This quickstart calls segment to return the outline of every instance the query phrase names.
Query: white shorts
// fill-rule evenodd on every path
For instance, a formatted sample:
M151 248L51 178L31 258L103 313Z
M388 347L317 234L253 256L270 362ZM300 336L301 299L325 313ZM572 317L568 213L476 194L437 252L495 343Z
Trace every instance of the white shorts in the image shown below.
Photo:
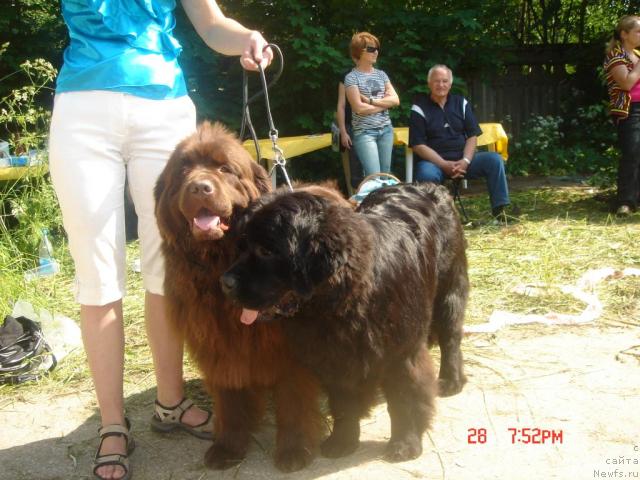
M76 273L75 292L76 300L83 305L102 305L121 299L125 294L125 250L124 191L126 175L138 218L138 232L141 250L141 268L144 288L151 293L163 294L164 262L160 248L161 243L154 212L155 203L153 191L157 179L178 142L196 130L195 107L188 96L166 100L152 100L116 92L102 91L87 91L56 94L50 132L49 155L51 177L61 208Z

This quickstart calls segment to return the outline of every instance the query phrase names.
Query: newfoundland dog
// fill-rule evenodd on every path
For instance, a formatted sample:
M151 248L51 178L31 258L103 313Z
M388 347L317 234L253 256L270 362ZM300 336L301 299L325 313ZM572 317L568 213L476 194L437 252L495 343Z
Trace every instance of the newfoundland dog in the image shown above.
M337 457L352 453L359 445L360 421L375 401L377 387L381 386L387 402L391 423L391 435L385 455L390 461L402 461L418 457L422 451L422 436L432 419L436 394L451 395L459 392L466 381L460 345L468 288L467 265L462 227L450 196L445 188L431 184L405 185L382 188L370 194L356 211L326 196L305 192L277 192L263 196L251 205L238 219L239 257L221 279L222 288L228 297L252 312L243 315L243 321L255 328L278 324L282 326L290 346L301 363L316 373L327 393L333 421L333 431L320 447L324 456ZM427 345L437 339L441 350L439 382L435 377Z
M273 392L277 430L275 461L277 467L284 471L299 470L310 462L319 442L322 422L318 406L319 389L316 378L295 360L283 334L281 323L265 323L248 328L240 322L242 309L230 301L221 291L219 278L235 259L237 241L234 237L233 219L253 200L270 190L270 180L265 170L252 160L237 139L220 125L204 123L197 132L178 145L156 185L156 215L163 242L163 251L166 263L165 286L167 314L186 339L187 347L202 373L204 382L214 400L215 426L215 439L205 456L206 465L218 469L227 468L241 461L246 454L251 432L256 426L263 412L266 392Z

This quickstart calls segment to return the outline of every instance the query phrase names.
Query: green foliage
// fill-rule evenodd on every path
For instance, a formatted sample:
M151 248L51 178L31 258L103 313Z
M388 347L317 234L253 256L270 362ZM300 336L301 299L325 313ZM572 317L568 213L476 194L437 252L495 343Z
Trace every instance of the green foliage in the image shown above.
M562 116L534 116L528 120L518 141L514 142L508 164L509 172L516 175L536 174L541 175L597 175L597 184L602 186L611 181L612 175L616 168L618 152L614 144L615 132L608 115L606 105L602 103L577 108L573 114L567 113Z
M18 78L23 82L0 99L0 138L6 139L12 145L12 151L18 154L26 153L31 149L44 149L51 111L37 102L43 93L52 91L50 84L54 81L57 71L50 63L40 58L32 61L28 60L21 64L18 71L12 73L0 79L0 86L4 80ZM0 50L0 59L3 54Z
M526 175L534 173L543 175L558 174L565 171L568 166L562 150L562 140L564 136L561 130L563 119L555 116L534 116L527 121L518 142L514 143L512 154L508 164L509 172L518 175Z
M6 51L0 62L0 79L19 69L21 64L30 59L41 58L58 67L61 63L63 49L67 40L66 32L60 11L60 1L44 0L11 0L0 2L0 45L6 45ZM0 97L6 96L8 92L21 85L21 80L16 77L5 79L0 85Z
M48 177L36 174L16 181L0 181L0 267L0 271L23 271L36 265L35 258L36 250L40 237L40 230L44 227L48 228L54 236L61 233L61 217L57 201ZM51 90L50 85L55 77L56 71L48 62L42 59L23 62L18 71L0 80L0 86L6 78L19 79L23 83L7 93L6 97L0 98L0 130L3 138L7 138L14 153L26 152L30 149L39 149L39 159L46 163L45 141L49 126L50 111L37 103L42 92Z

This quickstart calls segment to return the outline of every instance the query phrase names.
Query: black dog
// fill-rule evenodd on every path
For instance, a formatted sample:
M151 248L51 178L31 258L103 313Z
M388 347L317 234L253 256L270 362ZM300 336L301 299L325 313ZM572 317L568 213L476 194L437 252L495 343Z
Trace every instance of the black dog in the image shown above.
M432 420L436 391L445 396L458 393L465 383L460 346L468 288L465 242L458 215L446 188L429 184L387 187L371 193L356 211L318 192L278 192L261 197L239 219L240 257L221 278L223 292L247 309L261 310L260 314L243 313L243 322L248 324L255 320L281 320L286 336L296 358L318 375L327 393L334 422L332 434L322 444L322 453L330 458L345 455L357 449L360 432L359 421L374 403L377 386L381 386L386 398L391 422L391 436L385 456L392 461L408 460L422 454L422 435ZM439 341L442 356L438 386L428 351L428 339Z

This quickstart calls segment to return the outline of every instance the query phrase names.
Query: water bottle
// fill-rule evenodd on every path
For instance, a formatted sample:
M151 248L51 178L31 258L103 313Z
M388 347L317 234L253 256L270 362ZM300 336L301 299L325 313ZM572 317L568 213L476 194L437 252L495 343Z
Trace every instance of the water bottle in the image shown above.
M55 273L54 270L54 266L55 262L53 258L53 249L50 241L48 237L48 231L46 228L42 230L42 234L40 243L38 249L39 266L38 271L43 275L51 274Z

